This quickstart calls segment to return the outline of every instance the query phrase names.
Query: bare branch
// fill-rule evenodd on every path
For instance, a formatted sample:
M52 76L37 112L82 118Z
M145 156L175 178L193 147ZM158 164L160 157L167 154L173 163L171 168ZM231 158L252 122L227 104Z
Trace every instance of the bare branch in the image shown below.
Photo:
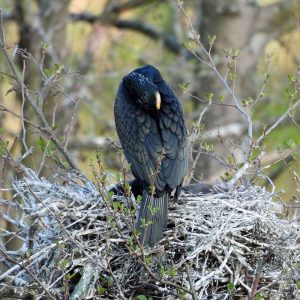
M129 0L125 2L124 2L112 7L111 10L114 13L119 14L124 12L128 10L130 10L141 7L141 6L148 5L154 3L161 3L166 1L164 0L159 0L161 1L155 0L146 0L148 1L140 0Z
M26 270L26 271L34 280L45 292L50 299L55 300L55 299L53 296L49 291L47 287L45 287L43 283L29 270L26 266L21 263L18 262L12 258L8 255L6 253L3 249L0 248L0 251L5 258L6 259L10 262L14 263L15 265L19 265L22 269Z
M70 154L66 151L65 151L63 146L56 137L55 134L48 123L43 113L34 100L28 91L21 78L19 75L17 70L4 45L4 42L1 38L0 43L1 50L14 76L14 78L18 85L21 89L24 89L24 96L25 96L35 112L46 132L51 133L50 137L52 141L60 152L64 157L70 166L74 169L78 169Z
M270 127L256 140L256 144L259 145L260 145L263 140L282 122L287 118L288 118L291 112L297 108L300 104L300 99L298 99L294 104L290 106L286 112L278 118L276 122Z
M228 283L233 282L240 295L246 297L258 289L248 287L247 282L239 272L241 268L246 269L249 277L254 279L257 259L263 261L260 277L260 292L263 296L266 290L271 295L278 294L278 285L284 285L280 292L282 296L293 293L291 289L296 288L297 273L293 267L299 259L300 251L297 242L299 234L299 224L280 219L273 209L272 195L258 187L249 187L245 189L235 189L217 194L197 195L184 194L179 203L173 204L170 210L170 225L175 226L165 232L164 236L157 246L149 251L134 242L130 224L134 215L124 201L117 204L105 193L106 187L102 186L104 194L100 196L93 183L84 180L81 185L75 174L71 174L62 180L57 178L63 185L39 178L32 170L26 170L26 177L13 183L17 193L22 199L22 203L12 202L28 217L34 218L37 226L31 239L32 247L28 248L27 242L23 247L28 256L23 258L21 252L5 253L25 266L26 270L19 265L13 263L3 275L6 278L10 277L12 286L23 281L28 287L36 281L27 274L27 270L34 274L50 293L59 299L64 292L64 279L69 278L70 284L75 284L74 296L80 294L82 299L89 295L94 299L101 282L110 280L103 292L107 298L118 299L128 299L132 293L148 295L147 291L154 279L156 285L155 294L163 298L179 293L188 294L194 299L213 294L220 299L229 298ZM23 240L29 241L28 230L20 228L18 233ZM74 272L81 277L73 282L72 276ZM283 262L290 262L286 268L282 269ZM10 201L0 202L0 205L9 205ZM74 236L80 247L74 247ZM198 272L201 265L204 272ZM268 253L272 253L271 261ZM289 285L285 287L288 278ZM38 195L39 199L33 196Z
M125 20L113 18L109 19L106 15L93 15L89 13L81 13L79 14L70 14L71 19L74 21L84 21L90 23L100 22L109 25L114 26L120 29L127 29L135 31L143 34L155 40L162 40L166 47L171 51L177 54L182 52L184 50L181 45L174 36L170 36L169 34L161 32L157 29L151 25L145 23L138 20Z
M227 92L233 101L235 107L241 114L247 122L248 136L248 144L245 148L246 155L245 156L244 161L247 161L250 156L252 148L253 138L253 126L252 121L250 115L247 110L244 109L240 103L240 100L236 96L233 89L229 85L226 79L222 76L217 68L214 60L209 50L207 50L201 41L199 36L196 32L190 19L183 7L182 1L177 1L180 9L187 20L191 31L191 39L196 42L200 49L201 53L203 53L203 56L199 55L192 47L188 50L202 63L214 72L225 88Z

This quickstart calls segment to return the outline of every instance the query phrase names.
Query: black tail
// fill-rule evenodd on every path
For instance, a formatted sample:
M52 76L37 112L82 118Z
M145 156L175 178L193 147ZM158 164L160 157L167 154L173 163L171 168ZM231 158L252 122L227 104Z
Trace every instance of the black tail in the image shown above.
M143 194L139 209L137 223L137 228L141 231L140 237L140 241L144 246L149 245L147 246L153 247L161 238L163 233L163 229L167 226L168 212L168 200L169 196L168 193L163 194L162 196L157 198L149 194L145 191L143 191Z

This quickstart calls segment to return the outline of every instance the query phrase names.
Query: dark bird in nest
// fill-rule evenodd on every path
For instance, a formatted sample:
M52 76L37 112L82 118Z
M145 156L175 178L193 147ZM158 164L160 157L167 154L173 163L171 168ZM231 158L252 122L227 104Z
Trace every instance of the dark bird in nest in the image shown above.
M188 153L187 132L182 108L179 99L163 79L159 71L151 65L146 65L131 72L123 78L116 96L114 109L116 128L125 156L131 167L132 172L142 190L142 198L138 212L137 227L140 231L140 242L144 245L154 246L162 237L163 229L167 226L168 208L168 201L171 191L175 191L174 198L177 199L181 190L183 180L187 170L188 160Z

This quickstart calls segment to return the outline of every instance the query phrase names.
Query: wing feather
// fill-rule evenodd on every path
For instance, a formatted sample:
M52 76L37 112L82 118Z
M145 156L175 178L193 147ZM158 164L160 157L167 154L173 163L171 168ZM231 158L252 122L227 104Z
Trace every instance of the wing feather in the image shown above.
M162 96L162 103L167 105L162 105L160 115L160 120L159 124L162 134L163 145L165 152L165 158L162 164L162 172L166 181L167 185L173 189L182 183L184 177L187 170L188 154L187 137L187 133L184 121L183 112L179 100L175 94L163 80L158 86L158 88Z
M148 186L155 185L157 189L163 190L165 188L166 182L157 176L159 168L159 159L162 155L163 146L161 136L156 121L147 114L137 107L130 101L129 96L122 84L121 84L116 97L115 108L115 118L117 131L127 160L131 165L132 171L135 177Z
M188 152L187 141L187 133L184 121L183 112L179 101L177 97L164 81L156 85L162 97L162 105L158 115L158 121L135 105L128 94L122 83L117 94L115 105L115 118L117 131L126 157L131 166L132 171L134 176L146 186L154 185L157 191L163 191L166 189L174 189L181 184L187 169Z

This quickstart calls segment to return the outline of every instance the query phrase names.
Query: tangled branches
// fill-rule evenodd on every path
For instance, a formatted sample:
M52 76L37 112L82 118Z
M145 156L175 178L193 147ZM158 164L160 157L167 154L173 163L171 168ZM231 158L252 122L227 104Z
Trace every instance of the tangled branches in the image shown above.
M1 243L1 264L7 268L0 276L0 298L11 296L23 297L33 295L39 298L62 299L66 297L72 299L100 298L107 299L134 299L139 296L167 299L223 299L236 297L248 299L253 299L257 295L269 297L275 296L284 298L288 295L297 296L300 273L297 265L300 260L299 235L300 229L299 223L281 219L274 211L271 195L259 187L242 188L208 195L196 195L186 194L181 197L180 202L171 204L168 227L161 242L152 250L140 247L133 234L134 210L111 194L99 192L92 182L73 173L66 176L61 175L49 180L38 177L35 172L27 169L23 179L14 182L15 196L13 201L1 200L0 204L5 208L2 217L16 227L16 230L1 232L1 237L7 240L14 238L20 239L22 244L19 250L8 250L5 243Z

